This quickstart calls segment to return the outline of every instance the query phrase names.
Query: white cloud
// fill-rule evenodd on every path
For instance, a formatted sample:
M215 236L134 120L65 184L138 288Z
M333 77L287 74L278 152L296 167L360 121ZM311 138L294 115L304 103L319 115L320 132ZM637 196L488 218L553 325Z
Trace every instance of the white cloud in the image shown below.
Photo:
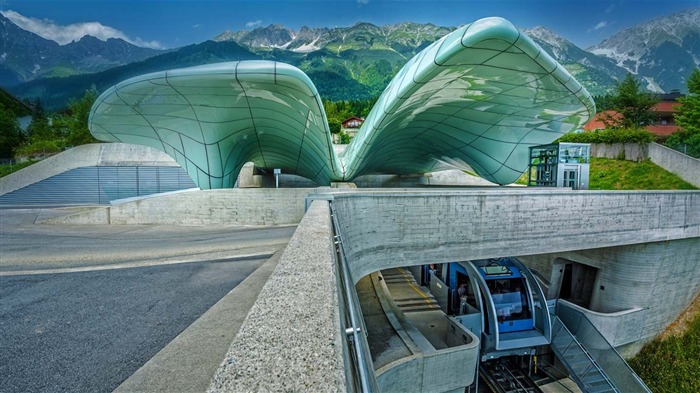
M365 5L369 3L369 0L357 0L357 4L360 6Z
M138 37L132 39L122 32L109 26L105 26L98 22L92 22L76 23L68 25L59 25L51 20L26 17L12 10L0 11L4 16L23 29L34 33L46 39L55 41L61 45L65 45L73 41L79 41L84 35L89 35L105 41L109 38L119 38L132 44L137 46L158 49L164 48L161 43L157 41L145 41Z
M587 32L596 31L604 28L608 26L610 24L606 21L601 21L593 27L588 29Z
M261 25L262 24L262 20L257 20L255 21L250 21L245 24L245 27L248 28L253 28Z
M196 24L192 26L193 29L197 29L201 27L201 26L200 24Z
M614 10L615 6L615 4L613 3L611 4L606 8L605 13L605 14L609 14L610 13Z

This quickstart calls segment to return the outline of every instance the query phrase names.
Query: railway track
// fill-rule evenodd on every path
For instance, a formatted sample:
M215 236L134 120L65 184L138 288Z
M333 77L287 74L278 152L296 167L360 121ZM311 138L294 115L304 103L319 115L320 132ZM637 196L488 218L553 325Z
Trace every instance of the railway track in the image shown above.
M480 363L480 376L492 392L497 393L542 393L542 391L521 369L516 367L509 359L506 358Z

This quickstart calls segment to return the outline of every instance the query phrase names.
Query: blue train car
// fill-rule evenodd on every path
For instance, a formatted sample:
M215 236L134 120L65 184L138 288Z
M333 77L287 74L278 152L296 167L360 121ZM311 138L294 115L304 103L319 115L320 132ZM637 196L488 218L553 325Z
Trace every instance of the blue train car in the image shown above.
M481 338L483 360L513 355L534 355L538 346L547 345L551 339L551 323L543 291L530 271L514 257L436 264L424 272L428 285L443 310Z

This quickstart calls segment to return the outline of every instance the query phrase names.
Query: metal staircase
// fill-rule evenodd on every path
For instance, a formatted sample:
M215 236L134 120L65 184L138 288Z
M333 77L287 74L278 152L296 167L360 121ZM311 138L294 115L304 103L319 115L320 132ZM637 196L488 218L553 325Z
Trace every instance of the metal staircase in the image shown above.
M551 348L570 373L570 377L576 382L583 391L592 393L599 392L630 392L651 393L651 391L583 313L559 301L556 308L556 316L552 315L552 337Z
M571 378L586 392L592 393L605 392L619 392L619 391L601 368L584 347L566 327L558 317L552 315L552 337L551 348L570 373Z

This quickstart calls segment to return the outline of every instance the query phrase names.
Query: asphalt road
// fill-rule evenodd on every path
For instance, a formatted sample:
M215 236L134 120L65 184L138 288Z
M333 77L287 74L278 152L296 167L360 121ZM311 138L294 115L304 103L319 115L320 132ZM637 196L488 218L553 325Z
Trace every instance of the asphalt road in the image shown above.
M71 209L0 209L0 392L111 392L260 266L271 255L285 247L296 227L185 226L141 225L36 225L44 218L70 213ZM245 315L251 304L244 302L236 310ZM189 335L196 345L198 337ZM227 347L230 339L220 344Z
M158 263L164 262L218 259L243 254L272 253L286 244L295 230L296 226L276 227L249 227L218 225L202 226L146 225L35 225L34 222L66 211L47 209L32 209L22 210L0 209L0 274L15 271L88 267L100 265Z
M260 265L266 259L223 261L57 274L6 276L0 278L0 392L106 392L114 389Z

